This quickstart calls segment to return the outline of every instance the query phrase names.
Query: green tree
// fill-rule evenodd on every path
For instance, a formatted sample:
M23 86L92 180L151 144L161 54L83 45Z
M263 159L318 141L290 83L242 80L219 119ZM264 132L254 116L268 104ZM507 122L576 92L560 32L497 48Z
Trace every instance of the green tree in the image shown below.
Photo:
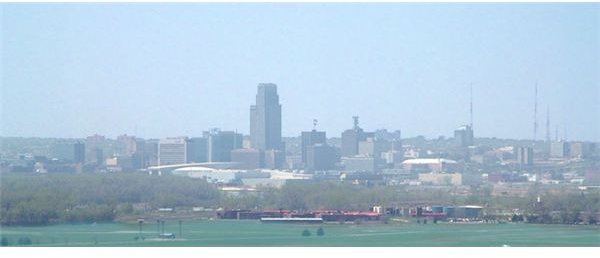
M324 235L324 231L322 227L319 227L316 234L318 235L316 236L322 236Z

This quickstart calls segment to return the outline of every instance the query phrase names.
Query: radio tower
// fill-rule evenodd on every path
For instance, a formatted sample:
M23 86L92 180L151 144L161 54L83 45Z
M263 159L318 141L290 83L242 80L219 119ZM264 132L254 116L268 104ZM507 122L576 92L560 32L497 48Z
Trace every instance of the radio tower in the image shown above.
M550 143L551 139L550 126L550 122L549 107L547 107L547 111L546 130L546 142L549 143Z
M472 131L473 129L473 99L472 82L470 85L470 125Z
M534 102L534 122L533 127L534 125L533 132L533 141L535 142L537 138L537 130L538 126L537 121L537 81L535 85Z

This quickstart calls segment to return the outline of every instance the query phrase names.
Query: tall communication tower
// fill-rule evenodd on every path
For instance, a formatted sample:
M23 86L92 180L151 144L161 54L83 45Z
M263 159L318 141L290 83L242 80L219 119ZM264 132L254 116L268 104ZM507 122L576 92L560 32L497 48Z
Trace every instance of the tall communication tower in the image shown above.
M549 143L550 143L551 139L550 126L550 120L549 107L547 107L547 111L546 124L546 142Z
M473 97L472 84L471 82L470 89L470 125L472 131L473 129Z
M533 127L534 125L533 132L533 140L536 141L537 139L537 130L538 126L537 121L537 96L538 92L537 85L537 81L535 85L534 102L534 120Z

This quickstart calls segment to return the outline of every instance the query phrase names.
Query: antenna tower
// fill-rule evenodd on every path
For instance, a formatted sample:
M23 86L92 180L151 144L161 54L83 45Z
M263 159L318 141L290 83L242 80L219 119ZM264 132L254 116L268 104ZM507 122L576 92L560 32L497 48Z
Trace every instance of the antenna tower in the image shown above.
M472 84L471 82L470 89L470 125L472 131L473 129L473 97Z
M549 107L547 107L546 128L546 142L550 143L549 142L551 141L550 124L550 120Z
M534 120L533 137L534 143L537 139L537 130L538 126L537 121L537 96L538 92L537 85L537 81L535 85L534 102Z

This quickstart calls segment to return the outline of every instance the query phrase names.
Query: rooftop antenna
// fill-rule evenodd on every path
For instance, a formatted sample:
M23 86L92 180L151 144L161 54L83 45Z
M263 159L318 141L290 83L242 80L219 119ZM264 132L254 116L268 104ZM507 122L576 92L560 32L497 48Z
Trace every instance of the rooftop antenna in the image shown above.
M473 99L472 82L470 85L470 125L472 131L473 129Z
M551 140L550 126L550 122L549 107L547 107L547 112L546 129L546 142L548 142L548 144Z
M313 119L313 131L316 131L317 123L318 125L318 120L317 119Z
M237 129L236 127L235 132L233 136L234 143L233 144L233 148L235 149L239 148L237 146L237 136L238 134Z
M537 99L538 89L537 80L535 85L534 102L534 116L533 141L535 142L537 139L537 126L538 128L537 119Z
M357 116L353 116L354 130L356 130L360 127L358 127L359 121L358 119L360 118Z

